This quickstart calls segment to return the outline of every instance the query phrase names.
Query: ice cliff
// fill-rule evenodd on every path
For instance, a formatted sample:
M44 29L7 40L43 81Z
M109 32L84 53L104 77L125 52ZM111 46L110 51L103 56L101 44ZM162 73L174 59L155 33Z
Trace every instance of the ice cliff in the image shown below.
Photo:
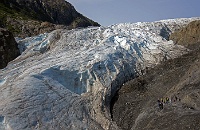
M17 39L21 53L19 57L13 61L5 68L0 71L0 128L9 130L36 129L65 130L69 129L78 130L82 129L84 130L88 129L93 130L98 129L118 129L114 122L112 122L110 115L109 103L115 92L127 81L145 73L146 69L154 66L165 60L177 57L189 51L182 46L173 44L173 41L168 41L169 34L179 28L186 25L190 22L200 18L191 18L189 19L177 19L165 20L149 23L128 23L112 25L108 27L92 27L84 29L64 30L56 30L50 33L42 34L35 37L29 37L25 39Z

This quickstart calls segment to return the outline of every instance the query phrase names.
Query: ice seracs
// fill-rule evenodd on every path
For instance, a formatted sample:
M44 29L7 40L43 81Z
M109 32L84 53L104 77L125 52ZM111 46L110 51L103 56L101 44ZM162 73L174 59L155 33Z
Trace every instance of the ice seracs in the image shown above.
M173 20L148 23L128 23L112 25L108 27L95 27L83 29L65 30L56 30L50 33L19 40L18 41L22 54L8 65L6 69L0 70L0 79L7 77L6 81L1 80L0 90L3 94L0 98L0 114L4 116L9 127L16 130L27 129L105 129L110 128L117 129L117 127L111 120L109 110L109 104L112 97L122 84L135 77L144 73L144 69L148 67L152 67L161 62L168 59L177 57L187 52L186 48L175 44L167 39L169 35L173 30L172 26L183 26L196 18L191 19L177 19L175 24Z

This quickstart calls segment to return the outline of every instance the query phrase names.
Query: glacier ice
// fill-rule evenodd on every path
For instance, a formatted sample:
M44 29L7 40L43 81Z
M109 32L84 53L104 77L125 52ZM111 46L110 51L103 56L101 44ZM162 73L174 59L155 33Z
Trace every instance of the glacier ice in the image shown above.
M109 103L112 97L122 84L131 79L143 74L143 70L149 67L153 67L163 61L168 59L177 57L187 52L186 48L175 44L167 39L170 33L194 20L199 18L166 20L149 23L125 23L113 25L106 27L92 27L84 29L62 30L56 30L50 33L42 34L38 36L17 40L22 54L8 65L5 69L0 70L0 79L7 79L5 80L0 80L0 87L1 91L0 98L0 113L9 127L16 130L27 129L105 129L110 128L117 129L115 123L111 121L109 110Z
M18 38L18 37L14 39L17 41L19 50L20 50L20 54L21 53L26 50L29 46L33 46L41 43L41 41L42 41L47 37L47 33L42 34L38 35L40 36L28 37L24 39Z

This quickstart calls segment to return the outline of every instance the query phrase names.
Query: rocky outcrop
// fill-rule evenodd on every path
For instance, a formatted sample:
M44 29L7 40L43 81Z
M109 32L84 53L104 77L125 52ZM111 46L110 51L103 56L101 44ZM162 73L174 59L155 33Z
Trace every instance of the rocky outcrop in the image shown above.
M68 28L70 29L79 27L96 26L100 26L99 24L85 17L81 14L77 12L71 4L64 0L25 0L27 1L21 0L4 0L0 2L0 17L5 27L14 33L15 37L18 34L31 36L45 31L39 31L37 30L42 30L44 29L40 28L42 22L48 22L49 26L47 27L46 31L51 31L59 28L63 28L63 26L67 26L64 28ZM58 25L64 25L62 26L56 26Z
M177 44L183 45L191 49L189 53L174 59L168 60L157 66L152 69L148 68L144 70L145 74L140 76L137 78L126 83L116 94L112 100L111 106L111 111L113 119L121 129L126 130L144 130L157 129L174 130L178 129L182 130L195 129L200 129L200 86L200 45L199 41L200 35L200 22L198 19L197 21L193 21L184 27L179 29L171 34L170 38ZM164 109L161 110L159 109L157 100L163 98L164 100L167 96L170 100L170 102L164 104Z
M29 37L34 36L36 35L50 32L56 29L68 29L70 28L64 25L53 24L49 22L45 22L33 20L20 20L9 18L11 19L7 19L8 24L12 26L10 29L12 31L13 35L21 38Z
M200 42L200 20L196 20L198 21L194 21L190 23L185 27L183 28L179 31L177 31L171 34L170 39L174 41L176 43L180 45L187 46L187 47L189 46L191 47L192 45L197 43Z
M200 129L200 89L200 47L194 51L175 59L167 61L162 64L155 67L156 68L146 70L146 74L128 82L122 87L113 99L113 105L112 109L113 119L122 130L156 130L154 129L177 130ZM157 100L162 98L165 99L166 97L170 97L170 102L164 104L164 109L161 110L159 109ZM179 98L177 101L175 97Z
M0 29L0 69L4 68L7 64L9 62L16 58L18 55L19 57L20 52L19 54L19 48L18 50L17 44L12 34L12 33L5 29L1 28Z

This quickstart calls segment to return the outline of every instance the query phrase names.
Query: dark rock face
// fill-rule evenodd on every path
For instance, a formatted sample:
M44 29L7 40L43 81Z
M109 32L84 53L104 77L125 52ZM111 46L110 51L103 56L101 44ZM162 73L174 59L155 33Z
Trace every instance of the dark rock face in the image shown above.
M18 56L20 55L19 50L17 47L17 44L11 32L7 31L6 29L0 28L0 69L4 68L7 64L9 62L14 59Z
M121 88L115 98L115 102L113 106L112 112L113 120L124 130L156 130L154 129L177 130L200 129L200 65L200 50L198 49L188 54L184 55L179 58L172 60L167 61L160 65L152 69L148 70L146 74L128 82ZM164 109L160 110L158 106L157 100L168 97L171 99L171 103L164 104ZM179 98L175 101L176 96Z
M190 48L192 50L188 53L178 58L169 60L151 69L147 68L145 71L145 75L142 75L137 78L126 83L119 91L113 99L111 105L111 112L113 120L124 130L156 130L154 129L177 130L200 129L200 62L200 55L199 32L200 30L199 25L200 21L194 21L189 24L184 28L174 33L170 37L170 39L174 39L177 44L180 44ZM162 98L164 99L169 96L170 102L168 103L164 103L164 107L162 110L159 108L157 100Z
M0 21L0 27L3 28L3 24L1 20Z
M37 31L39 30L43 30L40 26L42 22L49 22L49 27L48 25L46 30L47 30L51 31L59 28L59 29L63 28L63 26L70 29L79 27L96 26L100 26L99 24L83 16L82 14L78 13L72 5L64 0L2 0L0 3L0 18L2 19L2 23L5 27L11 31L12 31L15 36L18 36L18 34L26 36L32 36L40 33L44 31Z
M170 39L174 41L175 43L189 47L190 47L194 44L200 42L200 20L196 21L194 21L190 23L184 28L183 27L180 31L174 32L176 33L171 34Z

